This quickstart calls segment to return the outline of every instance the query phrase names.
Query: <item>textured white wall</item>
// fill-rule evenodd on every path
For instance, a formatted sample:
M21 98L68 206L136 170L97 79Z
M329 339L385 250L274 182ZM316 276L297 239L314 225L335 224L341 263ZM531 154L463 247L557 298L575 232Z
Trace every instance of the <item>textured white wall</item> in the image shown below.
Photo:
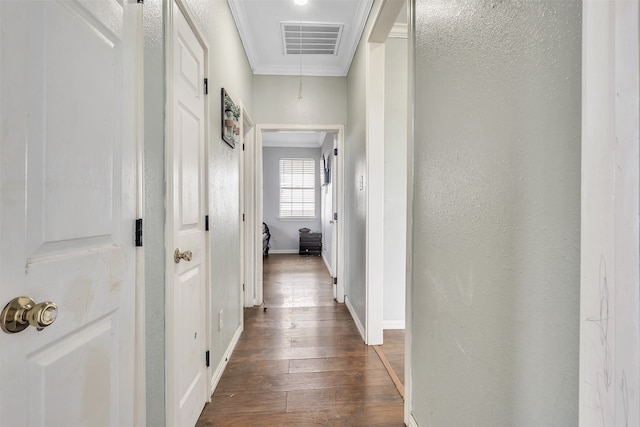
M412 270L412 411L420 426L577 426L578 390L581 71L581 1L526 1L416 0L416 7L414 193Z
M362 325L366 327L366 228L366 205L365 188L360 189L360 178L366 186L366 141L365 137L366 127L365 90L366 86L365 52L366 45L360 44L352 63L348 77L348 122L345 129L344 192L344 244L346 256L345 261L345 295L353 307Z
M236 101L242 101L250 113L252 108L252 74L227 3L223 1L185 0L196 20L209 46L209 106L210 130L209 153L209 200L211 252L211 309L215 313L224 308L224 328L219 332L217 324L211 328L211 366L216 368L242 320L240 270L239 149L232 149L220 139L220 88L224 87ZM146 216L145 227L147 332L146 336L147 386L147 425L164 425L164 273L165 268L164 249L164 114L165 92L163 71L164 67L164 0L147 0L144 5L145 13L145 185Z
M390 38L385 43L385 114L384 181L384 240L383 325L386 329L391 326L398 327L403 326L405 319L406 255L407 181L407 146L408 54L408 39Z
M270 245L270 250L293 250L298 251L299 245L299 229L305 227L317 232L321 232L320 209L320 183L319 172L320 148L269 147L264 147L263 152L263 215L264 221L269 227L271 236ZM315 208L316 214L315 219L296 221L279 219L279 162L280 158L313 158L316 163L316 204Z
M344 210L345 214L344 232L346 257L345 262L345 293L362 325L366 328L366 187L367 183L366 162L366 38L373 24L373 19L380 7L380 0L375 0L365 29L347 77L347 111L348 121L345 132ZM363 184L362 189L360 185L361 179Z
M346 77L303 77L303 84L302 99L298 100L299 78L294 76L275 76L255 75L254 84L252 119L258 124L316 124L329 125L346 123Z
M145 312L146 412L147 425L165 425L165 356L165 331L164 327L165 303L165 237L164 228L165 222L164 135L165 80L163 0L147 0L144 5L144 104L144 148L145 204L143 237L145 258Z

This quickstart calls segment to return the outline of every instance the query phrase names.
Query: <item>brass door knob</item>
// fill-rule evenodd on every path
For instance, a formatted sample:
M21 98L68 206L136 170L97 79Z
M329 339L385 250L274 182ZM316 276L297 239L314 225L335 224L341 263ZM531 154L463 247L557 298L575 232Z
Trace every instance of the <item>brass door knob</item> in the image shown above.
M20 332L31 325L40 331L51 324L56 320L58 311L57 306L54 302L47 301L36 304L34 300L28 297L22 296L14 299L6 305L0 314L0 328L7 333L15 333Z
M174 259L175 263L179 263L183 258L186 261L191 261L192 259L192 251L190 250L186 250L182 253L179 248L177 248L174 253Z

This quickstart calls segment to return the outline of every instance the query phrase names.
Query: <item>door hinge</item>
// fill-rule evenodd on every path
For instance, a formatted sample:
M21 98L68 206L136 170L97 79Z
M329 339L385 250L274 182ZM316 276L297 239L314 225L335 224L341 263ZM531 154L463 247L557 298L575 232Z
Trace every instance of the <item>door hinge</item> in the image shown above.
M205 354L205 359L206 367L210 367L210 352L208 349Z
M242 150L245 151L245 145L243 142L242 146Z
M208 94L208 78L204 78L204 91L205 95Z
M137 218L139 219L136 219L135 228L135 246L138 247L142 247L143 245L142 235L143 231L143 221L141 218Z
M338 220L338 214L339 213L335 212L333 214L333 220L336 221Z
M338 149L336 148L334 148L333 152L336 157L338 154Z
M245 213L243 213L242 216L242 220L244 223L245 219Z
M245 285L243 282L242 289L244 293L245 290Z
M206 215L205 218L205 231L209 231L209 215Z
M338 279L339 278L335 277L333 279L333 284L336 285L337 285Z

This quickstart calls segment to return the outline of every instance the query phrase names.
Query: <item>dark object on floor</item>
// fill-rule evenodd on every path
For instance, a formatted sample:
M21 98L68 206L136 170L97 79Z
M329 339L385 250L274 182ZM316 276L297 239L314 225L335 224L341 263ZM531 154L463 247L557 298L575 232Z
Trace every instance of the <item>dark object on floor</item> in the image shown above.
M299 255L321 255L322 245L322 233L316 232L304 232L300 231L299 236Z
M271 234L270 236L270 234L269 227L263 221L263 254L264 256L268 256L270 245L269 246Z

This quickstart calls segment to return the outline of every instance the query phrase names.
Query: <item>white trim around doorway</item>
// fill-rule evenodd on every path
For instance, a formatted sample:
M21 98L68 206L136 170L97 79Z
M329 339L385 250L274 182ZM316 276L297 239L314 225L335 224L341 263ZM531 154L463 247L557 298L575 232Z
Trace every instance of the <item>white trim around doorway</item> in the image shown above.
M415 1L408 1L408 63L407 134L407 205L406 257L405 318L405 361L404 384L405 388L404 411L404 422L409 426L417 427L417 423L411 412L412 386L412 359L411 355L412 343L412 325L413 321L412 310L412 277L413 211L414 171L413 165L414 139L415 80L414 70L415 56Z
M384 206L384 194L374 191L376 187L384 188L384 182L370 182L377 176L369 172L384 170L384 95L385 42L388 37L399 36L394 31L396 20L403 6L407 4L409 13L406 38L408 37L408 63L407 154L407 216L405 288L405 376L404 422L408 425L417 425L411 414L411 321L412 315L411 292L411 267L413 210L412 204L413 180L413 98L414 94L413 77L413 17L415 13L415 2L406 0L384 0L376 13L373 26L367 36L366 82L367 112L367 168L370 181L367 189L367 298L367 315L366 343L372 345L383 343L383 329L401 328L400 322L389 322L385 324L383 320L383 272L384 243L377 232L385 224L382 213Z
M262 228L254 229L255 205L253 201L253 193L255 189L255 169L254 165L255 159L254 153L255 147L255 124L245 107L241 99L240 102L242 114L241 132L240 171L240 209L242 217L241 226L241 258L240 262L241 270L240 275L242 287L241 294L241 312L243 307L251 307L256 304L254 291L256 276L255 263L256 251L254 247L255 243L254 235ZM244 317L242 317L242 325L244 328Z
M275 124L257 124L256 128L254 157L255 173L255 185L253 194L247 194L247 199L253 201L255 215L254 219L255 239L255 252L254 256L256 277L255 278L255 292L254 299L258 305L264 302L263 297L263 290L262 233L257 231L262 229L263 207L263 192L262 133L266 131L313 131L337 134L337 146L338 154L336 159L337 175L337 183L336 190L338 195L335 210L338 214L337 227L337 267L333 274L337 277L336 292L336 302L345 303L344 262L344 222L343 205L344 183L344 125L340 124L330 125ZM269 253L278 253L270 249Z
M138 246L135 250L136 276L135 285L135 390L134 415L135 425L146 425L146 347L145 343L146 325L146 309L145 256L144 246ZM135 84L136 100L135 111L136 147L136 219L144 220L145 204L144 138L144 46L143 23L143 8L138 6L134 19L138 22L136 38L136 71Z

